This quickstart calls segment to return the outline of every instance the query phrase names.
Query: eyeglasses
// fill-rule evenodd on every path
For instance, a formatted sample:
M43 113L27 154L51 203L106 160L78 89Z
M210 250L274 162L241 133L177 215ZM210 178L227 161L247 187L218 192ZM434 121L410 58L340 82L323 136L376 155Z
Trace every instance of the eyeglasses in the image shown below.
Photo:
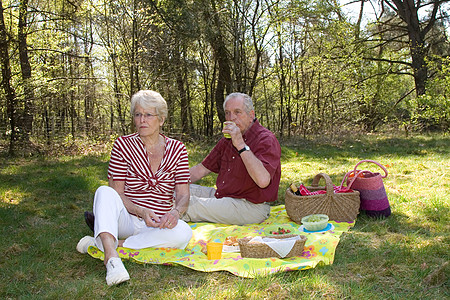
M139 113L135 113L134 116L134 118L141 119L139 118L144 117L145 120L150 119L150 118L158 116L157 114L145 113L146 114Z

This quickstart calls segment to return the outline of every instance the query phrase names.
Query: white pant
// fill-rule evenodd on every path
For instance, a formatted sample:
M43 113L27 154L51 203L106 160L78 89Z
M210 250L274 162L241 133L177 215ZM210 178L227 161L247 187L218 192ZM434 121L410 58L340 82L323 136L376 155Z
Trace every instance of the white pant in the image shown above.
M93 208L95 219L94 230L94 234L96 245L100 250L104 250L99 234L105 232L109 233L115 237L116 241L116 248L119 239L125 239L123 247L134 249L140 249L150 247L160 247L184 249L189 242L192 236L192 230L186 222L179 220L176 226L172 229L161 229L147 226L144 221L135 216L128 213L119 195L113 188L106 186L100 186L95 193Z
M188 209L182 220L189 222L208 222L226 224L242 225L246 224L259 223L267 219L270 214L270 205L266 203L256 204L253 203L244 199L227 197L219 198L215 198L215 189L210 187L206 187L194 184L190 184L190 201Z

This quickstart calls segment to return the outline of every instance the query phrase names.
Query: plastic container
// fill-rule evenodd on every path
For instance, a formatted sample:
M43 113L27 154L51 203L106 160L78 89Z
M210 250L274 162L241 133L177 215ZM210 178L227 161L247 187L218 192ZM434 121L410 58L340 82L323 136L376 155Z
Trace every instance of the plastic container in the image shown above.
M319 231L325 229L328 224L329 218L327 215L323 214L312 214L314 215L309 215L302 218L301 222L305 229L309 231Z

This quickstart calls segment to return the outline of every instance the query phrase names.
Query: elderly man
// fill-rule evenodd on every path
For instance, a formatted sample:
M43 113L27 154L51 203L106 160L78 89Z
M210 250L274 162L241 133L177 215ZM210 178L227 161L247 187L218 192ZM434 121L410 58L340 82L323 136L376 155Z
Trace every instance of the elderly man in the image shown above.
M225 98L224 107L226 120L222 131L226 137L221 139L201 163L190 168L191 181L195 182L212 172L218 174L216 185L217 189L191 184L190 189L191 196L188 209L182 219L191 222L208 222L239 225L262 222L269 217L270 211L269 203L275 201L278 196L278 191L281 174L281 165L280 161L281 149L278 141L273 133L261 125L255 117L252 99L248 95L241 93L232 93Z

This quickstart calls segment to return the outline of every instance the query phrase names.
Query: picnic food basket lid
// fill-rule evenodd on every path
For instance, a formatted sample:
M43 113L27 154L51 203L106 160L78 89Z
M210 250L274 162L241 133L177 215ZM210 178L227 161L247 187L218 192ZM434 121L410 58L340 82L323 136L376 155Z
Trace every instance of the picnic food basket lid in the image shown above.
M242 257L251 258L265 258L272 257L281 258L281 256L265 243L248 243L253 238L249 237L244 237L246 238L238 239L241 255ZM294 245L289 253L285 257L302 256L305 243L307 239L305 235L299 235L300 239L295 241ZM281 239L293 237L297 235L285 235L281 236L270 236L270 238Z
M326 194L299 196L293 194L290 188L287 188L285 195L285 205L286 211L291 220L292 220L300 225L302 217L312 214L324 214L328 215L330 220L342 222L342 221L351 222L355 220L359 212L360 204L360 193L357 191L337 193L334 192L333 184L329 176L324 173L318 173L313 179L312 186L306 188L310 190L326 190ZM319 187L318 184L321 178L325 178L326 186L324 187Z

